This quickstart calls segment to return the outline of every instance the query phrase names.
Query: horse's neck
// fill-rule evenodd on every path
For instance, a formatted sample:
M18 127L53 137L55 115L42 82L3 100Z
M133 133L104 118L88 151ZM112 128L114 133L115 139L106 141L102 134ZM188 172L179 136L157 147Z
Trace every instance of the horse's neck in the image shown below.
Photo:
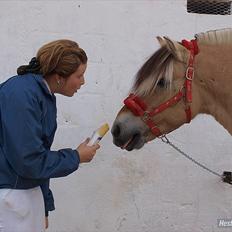
M196 59L196 84L199 91L200 101L202 106L201 108L201 112L210 114L215 117L216 120L228 130L231 135L232 133L232 46L226 45L222 46L216 45L212 46L200 46L200 52Z

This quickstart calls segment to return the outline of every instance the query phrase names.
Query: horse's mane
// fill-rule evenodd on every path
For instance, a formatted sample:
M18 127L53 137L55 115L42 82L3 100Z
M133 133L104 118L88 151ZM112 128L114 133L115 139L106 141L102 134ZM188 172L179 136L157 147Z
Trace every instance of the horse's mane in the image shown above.
M220 44L232 44L232 28L225 28L227 29L214 30L208 31L204 33L203 32L195 35L195 37L199 43L204 44L209 44L213 45Z
M163 46L159 49L145 62L136 75L134 84L131 91L137 95L141 96L145 96L154 92L157 86L160 82L162 79L165 86L162 87L171 87L172 83L173 73L173 59L174 59L173 55L166 46ZM203 32L195 35L195 37L199 43L204 44L214 45L221 44L232 44L232 31L231 27L226 29L208 31L204 33Z
M173 69L173 56L171 52L165 47L162 47L158 50L145 62L136 75L135 82L132 88L132 92L133 92L137 95L144 96L153 92L157 86L157 85L161 80L164 85L163 87L166 87L171 86Z

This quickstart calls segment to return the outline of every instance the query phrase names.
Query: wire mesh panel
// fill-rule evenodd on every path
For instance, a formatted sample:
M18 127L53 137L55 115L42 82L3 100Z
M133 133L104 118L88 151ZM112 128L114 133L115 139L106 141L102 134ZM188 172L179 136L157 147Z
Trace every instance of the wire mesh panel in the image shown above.
M224 15L231 15L231 12L232 0L187 0L187 12L192 13L205 14Z

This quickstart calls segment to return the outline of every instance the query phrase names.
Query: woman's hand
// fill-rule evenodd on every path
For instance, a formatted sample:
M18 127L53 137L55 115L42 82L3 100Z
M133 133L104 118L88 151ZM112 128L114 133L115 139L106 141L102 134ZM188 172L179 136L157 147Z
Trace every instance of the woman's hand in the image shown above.
M48 227L48 217L45 217L45 229L49 228Z
M77 147L77 150L79 154L80 159L80 163L89 162L91 161L96 153L96 150L100 148L100 145L98 144L90 146L87 145L90 139L88 137L86 140Z

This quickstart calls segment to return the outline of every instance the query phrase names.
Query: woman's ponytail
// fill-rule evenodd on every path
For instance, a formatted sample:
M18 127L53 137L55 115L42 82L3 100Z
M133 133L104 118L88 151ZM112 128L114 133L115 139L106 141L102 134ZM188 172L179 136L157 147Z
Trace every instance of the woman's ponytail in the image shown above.
M37 57L33 57L29 63L28 65L23 65L17 68L17 74L19 75L23 75L29 73L33 73L38 74L42 73L40 71L40 65L37 59L35 58Z

